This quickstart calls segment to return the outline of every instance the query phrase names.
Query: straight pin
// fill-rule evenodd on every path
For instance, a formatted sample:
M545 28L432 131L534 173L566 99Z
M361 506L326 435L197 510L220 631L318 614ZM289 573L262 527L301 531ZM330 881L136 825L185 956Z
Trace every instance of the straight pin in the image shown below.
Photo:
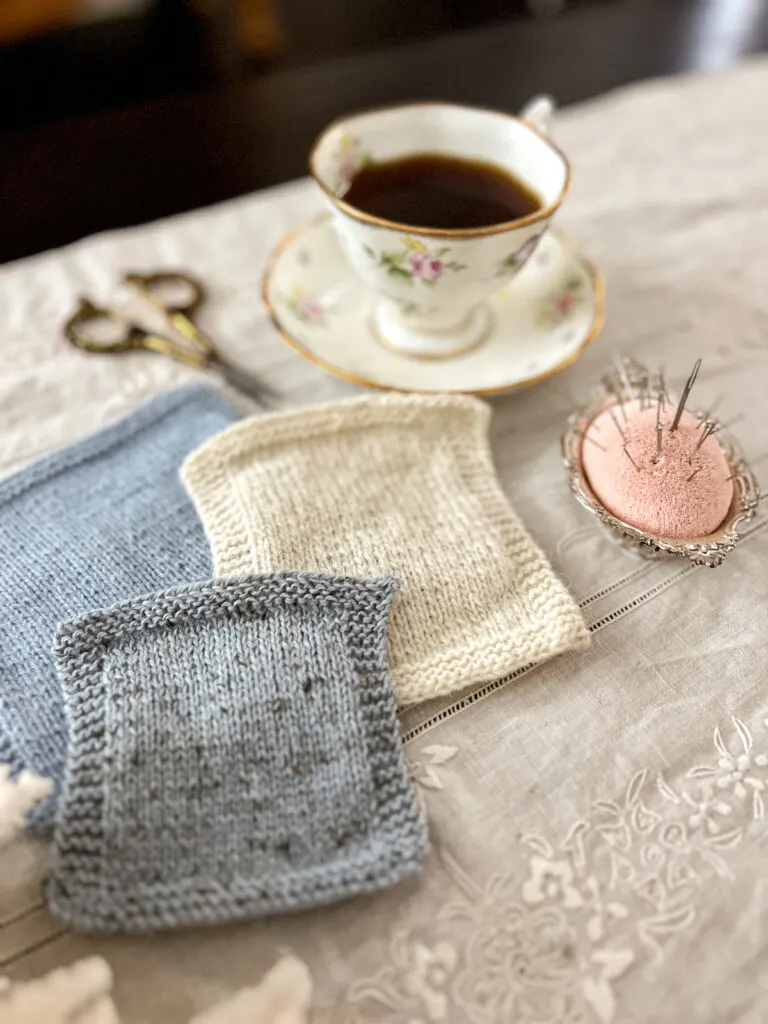
M616 385L615 378L609 375L605 375L602 379L602 383L607 390L616 397L617 403L620 405L625 422L627 422L626 412L624 408L624 399L621 389Z
M584 433L582 436L583 440L589 441L601 450L605 452L608 450L588 434Z
M658 380L659 392L662 397L662 403L665 409L668 397L668 394L665 377L665 368L661 367L658 372Z
M611 408L608 408L608 412L616 428L625 444L629 442L626 435L622 429L616 416Z
M653 461L657 463L662 453L662 442L663 426L661 422L661 412L663 397L663 393L659 390L657 401L656 426L656 431L657 451L655 459Z
M632 396L633 390L627 374L623 359L622 357L614 357L613 361L626 396L628 398Z
M726 421L717 423L709 418L710 413L708 412L706 417L700 420L696 429L700 429L707 426L707 424L711 424L713 428L713 433L723 428L727 428L743 419L744 414L740 413Z
M709 420L694 450L694 454L699 451L706 440L714 433L718 427Z
M670 428L670 434L676 431L686 403L697 377L702 361L700 357L696 362L693 369L686 382Z
M622 448L624 453L635 468L639 473L640 468L629 452L626 443Z
M700 419L700 426L707 422L706 421L711 419L713 414L722 401L723 397L723 394L719 394L715 399Z

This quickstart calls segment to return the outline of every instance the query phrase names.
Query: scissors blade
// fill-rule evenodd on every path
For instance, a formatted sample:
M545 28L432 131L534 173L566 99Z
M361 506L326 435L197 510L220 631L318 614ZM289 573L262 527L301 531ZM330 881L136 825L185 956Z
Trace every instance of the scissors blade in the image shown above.
M277 395L273 390L252 375L229 363L220 356L213 342L194 322L193 316L204 300L206 290L199 281L182 271L162 271L151 274L126 273L123 279L163 316L166 322L184 338L195 351L187 356L186 361L201 368L212 367L218 370L229 384L265 407L273 405ZM156 288L174 284L184 286L189 293L188 301L166 302Z
M222 376L232 387L253 399L256 403L265 408L273 408L279 396L277 392L254 376L229 363L225 363L220 359L216 359L212 363Z
M212 341L190 318L187 314L181 311L165 311L166 318L174 328L199 350L204 357L210 360L214 358L215 349Z

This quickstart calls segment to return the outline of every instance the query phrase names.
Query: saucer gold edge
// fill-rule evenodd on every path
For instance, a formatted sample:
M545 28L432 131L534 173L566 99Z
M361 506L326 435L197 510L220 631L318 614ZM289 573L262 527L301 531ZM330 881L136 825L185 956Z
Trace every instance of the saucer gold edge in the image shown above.
M262 275L261 284L262 299L267 313L277 332L286 344L309 362L338 378L354 384L382 391L412 393L416 390L379 383L349 372L329 362L308 349L300 340L289 333L282 324L269 298L269 287L275 264L283 252L294 240L310 230L331 219L332 214L325 212L310 220L297 225L285 234L272 250ZM512 393L540 382L562 371L578 359L583 352L599 335L605 323L605 282L603 274L593 262L579 251L573 239L560 229L550 229L578 258L586 268L593 283L595 312L591 326L581 344L558 364L544 372L523 380L490 388L474 389L451 389L452 393L491 396Z

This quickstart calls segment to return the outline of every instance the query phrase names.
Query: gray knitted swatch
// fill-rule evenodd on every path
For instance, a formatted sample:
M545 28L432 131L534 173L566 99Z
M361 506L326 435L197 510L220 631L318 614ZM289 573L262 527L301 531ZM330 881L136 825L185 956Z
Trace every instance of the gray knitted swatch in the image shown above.
M386 662L386 620L398 583L389 577L366 580L287 572L271 575L213 581L142 598L65 624L58 633L55 656L67 707L71 740L55 837L54 864L47 896L52 910L70 926L85 930L146 930L238 919L311 907L387 886L418 870L426 854L426 830L404 764Z
M0 762L10 763L14 773L26 767L55 780L58 789L30 813L30 824L44 832L52 826L67 744L64 708L50 650L58 622L158 589L210 577L211 557L201 523L177 476L184 455L238 418L236 412L208 386L192 385L159 395L113 425L36 462L0 483Z

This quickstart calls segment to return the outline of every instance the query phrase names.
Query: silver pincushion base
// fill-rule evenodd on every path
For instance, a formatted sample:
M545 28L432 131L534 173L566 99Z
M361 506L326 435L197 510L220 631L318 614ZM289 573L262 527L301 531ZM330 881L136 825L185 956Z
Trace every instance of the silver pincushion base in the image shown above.
M716 567L736 545L744 525L754 517L760 498L759 486L735 439L720 422L704 413L695 413L715 436L728 465L734 487L734 496L726 518L717 530L708 536L681 540L656 536L623 521L607 510L596 497L583 470L581 452L585 432L594 419L605 409L618 403L633 400L656 402L661 394L666 397L666 389L662 375L654 375L643 365L633 359L624 359L592 389L588 403L572 413L568 420L562 443L563 456L570 486L579 503L602 522L622 544L649 558L672 556L685 558L697 565Z

